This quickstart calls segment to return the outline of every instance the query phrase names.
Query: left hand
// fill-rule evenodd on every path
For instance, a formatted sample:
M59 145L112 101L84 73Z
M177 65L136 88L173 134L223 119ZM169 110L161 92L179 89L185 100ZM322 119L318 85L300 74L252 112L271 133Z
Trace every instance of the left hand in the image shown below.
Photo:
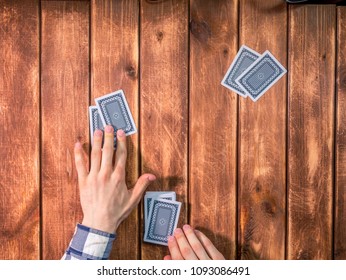
M119 225L131 212L138 204L144 192L149 184L157 178L152 174L143 174L138 180L134 187L129 190L125 181L125 171L127 155L126 138L124 131L120 130L117 131L117 146L114 163L113 165L114 149L114 131L112 126L106 126L105 131L104 144L102 150L102 130L96 130L94 134L94 141L91 154L91 167L89 172L85 159L87 156L79 142L75 143L75 160L78 176L78 181L80 193L80 200L84 216L82 224L92 228L111 233L115 233Z

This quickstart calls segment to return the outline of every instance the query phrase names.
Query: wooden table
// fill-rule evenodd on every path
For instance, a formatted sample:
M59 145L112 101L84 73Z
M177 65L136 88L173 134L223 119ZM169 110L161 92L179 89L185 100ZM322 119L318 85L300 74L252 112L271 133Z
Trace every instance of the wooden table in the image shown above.
M131 186L142 172L153 172L159 179L148 190L173 190L183 204L179 225L189 223L205 232L228 259L346 259L346 8L333 5L288 6L281 0L184 0L44 1L30 0L22 1L0 0L0 259L57 259L62 256L81 217L76 171L74 167L73 144L79 138L89 150L88 106L94 103L94 98L123 88L140 132L128 138L129 145L127 180ZM221 86L220 82L239 48L243 43L261 53L269 49L288 70L287 74L257 102L243 98ZM112 255L113 259L161 259L168 252L166 247L143 243L143 213L141 204L120 227Z

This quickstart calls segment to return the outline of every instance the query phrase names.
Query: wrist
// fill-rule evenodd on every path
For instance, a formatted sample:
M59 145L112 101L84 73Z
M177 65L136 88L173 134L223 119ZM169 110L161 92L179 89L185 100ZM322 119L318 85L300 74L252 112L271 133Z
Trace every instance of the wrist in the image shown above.
M102 222L89 220L85 218L84 217L81 223L81 224L87 227L97 230L112 234L115 234L117 227L117 222L115 226L113 223Z

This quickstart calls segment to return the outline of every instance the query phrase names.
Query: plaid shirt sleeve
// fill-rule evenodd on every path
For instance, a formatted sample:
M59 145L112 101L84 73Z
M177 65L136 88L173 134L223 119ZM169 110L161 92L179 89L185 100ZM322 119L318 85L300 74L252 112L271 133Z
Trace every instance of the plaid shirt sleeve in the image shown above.
M62 258L62 260L105 260L109 258L110 252L112 248L113 241L116 239L116 235L90 228L80 224L77 224L75 232L73 237L65 253Z

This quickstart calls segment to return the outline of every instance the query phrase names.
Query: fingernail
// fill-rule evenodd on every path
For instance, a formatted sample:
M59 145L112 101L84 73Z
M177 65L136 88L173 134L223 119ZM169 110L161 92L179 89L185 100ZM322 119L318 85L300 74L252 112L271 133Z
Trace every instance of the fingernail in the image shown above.
M120 130L117 131L117 135L120 137L126 136L125 135L124 131L120 129Z
M76 148L81 148L82 146L80 142L76 142L75 145Z
M168 242L173 242L174 240L174 236L168 236Z
M174 232L174 234L181 234L182 232L183 231L179 228L176 228Z
M113 132L113 127L109 125L108 124L105 128L105 132L109 133Z
M187 224L183 226L184 231L185 230L187 230L191 229L191 226Z
M156 178L153 174L149 174L147 178L149 181L155 181L156 179Z
M102 136L102 131L98 129L96 131L95 129L94 136Z

